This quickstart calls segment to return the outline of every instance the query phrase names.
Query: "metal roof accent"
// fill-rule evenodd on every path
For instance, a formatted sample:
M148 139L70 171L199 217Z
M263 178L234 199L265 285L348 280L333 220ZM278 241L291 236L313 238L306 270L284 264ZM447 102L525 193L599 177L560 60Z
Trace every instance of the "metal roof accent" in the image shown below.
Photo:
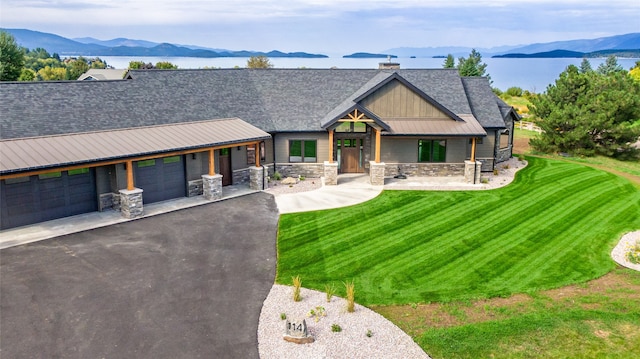
M423 136L466 136L483 137L487 135L481 124L477 121L473 115L458 115L464 121L457 121L452 119L432 118L408 118L386 119L385 122L391 129L380 134L385 135Z
M111 130L5 140L0 141L0 173L5 174L29 170L72 165L168 152L236 144L245 142L265 140L271 137L269 134L238 118L226 118L213 120Z

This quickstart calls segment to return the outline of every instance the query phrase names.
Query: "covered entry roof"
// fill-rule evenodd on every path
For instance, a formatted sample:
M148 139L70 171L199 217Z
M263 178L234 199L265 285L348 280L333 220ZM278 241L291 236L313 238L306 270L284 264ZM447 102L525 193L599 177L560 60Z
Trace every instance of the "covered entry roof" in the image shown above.
M112 130L69 134L63 135L4 140L0 141L0 174L4 174L52 167L76 165L85 163L156 154L167 152L229 145L269 139L270 135L258 128L238 118L223 119Z

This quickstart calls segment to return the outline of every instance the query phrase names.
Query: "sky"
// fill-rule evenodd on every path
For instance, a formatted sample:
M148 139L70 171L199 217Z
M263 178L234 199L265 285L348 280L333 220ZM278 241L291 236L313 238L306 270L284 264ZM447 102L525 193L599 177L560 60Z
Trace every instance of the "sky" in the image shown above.
M242 1L194 0L0 0L0 28L21 28L52 33L69 38L90 37L105 40L122 37L133 39L234 50L270 51L275 49L286 52L299 51L328 54L346 54L356 52L379 52L396 47L425 47L458 46L481 48L580 39L589 39L635 32L640 32L640 0L248 0Z

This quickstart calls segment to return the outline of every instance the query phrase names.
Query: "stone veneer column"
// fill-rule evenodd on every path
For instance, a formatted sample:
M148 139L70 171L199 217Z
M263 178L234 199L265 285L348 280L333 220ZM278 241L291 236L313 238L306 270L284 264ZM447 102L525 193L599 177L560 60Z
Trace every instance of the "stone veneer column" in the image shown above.
M120 196L120 209L123 217L130 219L141 217L143 214L143 200L142 196L143 190L138 188L134 188L133 190L119 190Z
M222 180L223 176L220 174L216 174L214 175L202 175L203 183L203 194L204 198L211 201L216 200L222 199Z
M370 181L371 185L376 186L384 186L385 170L385 162L376 163L375 161L370 161Z
M478 161L474 162L470 161L465 161L464 178L466 183L475 184L480 184L481 176L481 172L482 162Z
M338 179L338 164L339 163L335 162L324 161L324 166L323 170L324 174L324 184L327 185L337 185Z
M264 190L264 183L265 185L264 178L264 168L262 167L258 167L254 166L249 168L250 176L250 188L254 190Z

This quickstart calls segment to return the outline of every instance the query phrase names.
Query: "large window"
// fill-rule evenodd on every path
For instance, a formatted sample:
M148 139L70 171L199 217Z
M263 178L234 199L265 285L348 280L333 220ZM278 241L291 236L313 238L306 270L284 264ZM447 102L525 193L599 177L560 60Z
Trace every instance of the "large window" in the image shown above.
M316 140L289 140L289 162L317 162L317 144Z
M506 130L500 134L500 149L504 149L509 147L510 143L509 144L510 137L509 130Z
M446 140L419 140L418 149L418 162L445 162L446 158Z

